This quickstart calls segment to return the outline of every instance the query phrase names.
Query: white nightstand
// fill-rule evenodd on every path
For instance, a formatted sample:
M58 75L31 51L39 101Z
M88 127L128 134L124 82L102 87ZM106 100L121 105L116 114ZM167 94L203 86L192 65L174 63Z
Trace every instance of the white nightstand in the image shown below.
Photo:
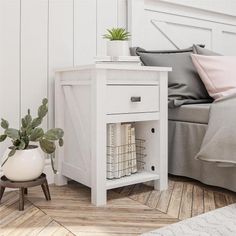
M123 186L154 180L154 185L155 189L165 190L168 186L167 153L167 122L168 72L172 68L103 64L97 64L72 68L62 69L56 70L55 93L55 126L63 128L65 132L65 145L56 154L58 173L55 179L56 185L63 185L67 183L67 178L77 181L91 188L92 196L92 203L98 206L106 204L106 199L107 190ZM146 140L145 145L146 153L144 170L132 175L118 179L110 180L106 180L106 146L107 124L117 122L135 122L136 133L136 137Z

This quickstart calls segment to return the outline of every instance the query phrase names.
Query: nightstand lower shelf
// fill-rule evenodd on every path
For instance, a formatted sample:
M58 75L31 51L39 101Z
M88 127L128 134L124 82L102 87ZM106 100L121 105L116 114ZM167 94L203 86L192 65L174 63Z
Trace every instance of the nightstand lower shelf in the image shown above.
M129 176L121 177L123 178L117 179L107 180L106 183L106 188L107 190L130 185L140 183L154 180L158 180L159 179L159 175L158 174L154 174L146 171L141 171L143 172L138 172Z

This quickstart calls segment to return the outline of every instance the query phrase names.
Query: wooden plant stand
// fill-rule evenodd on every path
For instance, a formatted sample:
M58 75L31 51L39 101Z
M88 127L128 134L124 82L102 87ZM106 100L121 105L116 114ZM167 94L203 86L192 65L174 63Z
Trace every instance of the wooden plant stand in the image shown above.
M51 198L47 180L46 177L47 176L43 173L41 176L36 179L31 181L19 182L10 181L10 180L5 177L7 176L2 176L0 180L0 203L3 196L6 187L7 188L19 188L19 210L22 211L24 210L24 195L27 194L28 188L36 186L41 185L43 191L46 199L47 201L51 200Z

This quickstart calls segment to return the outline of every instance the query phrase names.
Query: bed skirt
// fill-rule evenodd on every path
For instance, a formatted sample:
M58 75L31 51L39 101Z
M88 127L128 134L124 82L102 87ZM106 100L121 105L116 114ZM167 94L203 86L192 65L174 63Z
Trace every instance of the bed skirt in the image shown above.
M168 145L169 153L168 161L170 174L189 177L200 181L206 184L225 188L236 192L236 167L217 167L215 163L208 163L193 159L199 150L207 127L207 124L192 123L176 121L169 121L169 140Z

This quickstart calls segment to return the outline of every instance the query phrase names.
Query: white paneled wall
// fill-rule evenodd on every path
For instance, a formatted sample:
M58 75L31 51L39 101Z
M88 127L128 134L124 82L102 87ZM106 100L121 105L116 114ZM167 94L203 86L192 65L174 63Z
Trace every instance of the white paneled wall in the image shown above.
M65 67L74 65L74 52L75 48L74 41L74 4L73 0L59 0L50 0L48 8L48 78L47 89L49 101L49 113L48 126L52 128L54 121L54 111L53 113L54 105L54 68L66 66Z
M84 64L91 63L91 59L94 57L96 50L96 38L97 40L96 33L97 28L96 19L96 15L97 7L96 0L89 0L91 1L83 0L75 0L74 3L74 62L76 65L80 64ZM87 16L87 17L84 16L85 12Z
M8 119L12 127L18 127L21 116L25 114L29 107L35 112L43 97L49 97L49 116L44 125L46 127L52 127L54 118L53 110L54 96L54 77L53 70L57 67L64 67L92 63L95 55L105 54L105 41L102 36L107 28L119 26L126 26L126 0L0 0L0 109L0 117ZM9 144L0 144L0 157Z
M0 117L4 117L8 119L12 126L18 126L19 122L20 112L20 85L21 75L20 54L21 56L20 37L20 0L1 1L0 4ZM0 155L1 155L9 143L5 143L0 145Z
M43 97L47 97L47 84L48 76L47 78L48 64L48 0L22 0L20 7L21 14L20 47L20 63L21 69L20 82L20 86L21 98L20 96L21 104L20 102L21 116L26 114L28 107L36 108L40 104ZM34 112L33 115L37 115Z

